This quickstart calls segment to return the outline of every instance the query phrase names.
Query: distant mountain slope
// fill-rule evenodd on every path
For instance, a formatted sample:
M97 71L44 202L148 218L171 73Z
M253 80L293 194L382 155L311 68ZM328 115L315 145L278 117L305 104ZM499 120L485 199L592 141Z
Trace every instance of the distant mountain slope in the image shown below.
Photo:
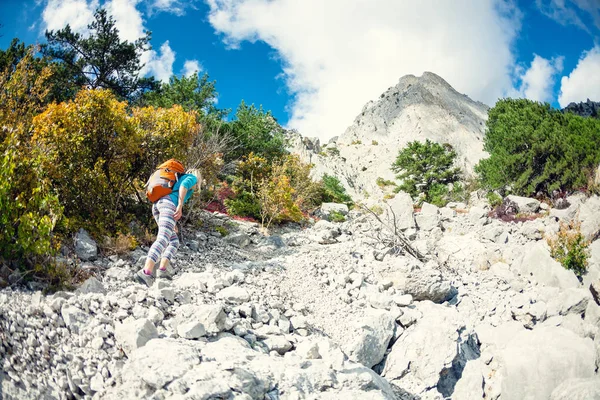
M458 165L470 174L475 164L487 154L483 150L483 140L488 109L486 105L472 100L467 96L456 91L442 78L431 72L426 72L420 77L409 75L402 77L396 86L390 88L382 94L378 100L368 102L349 128L340 136L331 140L328 144L321 146L318 140L305 138L297 133L290 134L293 152L300 154L305 160L314 163L317 176L326 173L338 176L354 198L360 198L372 195L381 195L382 191L376 182L378 178L389 180L395 177L390 168L398 153L408 142L416 140L424 141L428 139L440 143L449 143L458 153Z
M595 102L588 99L586 102L575 103L573 102L563 109L562 108L562 112L570 112L580 116L587 117L600 118L600 102Z

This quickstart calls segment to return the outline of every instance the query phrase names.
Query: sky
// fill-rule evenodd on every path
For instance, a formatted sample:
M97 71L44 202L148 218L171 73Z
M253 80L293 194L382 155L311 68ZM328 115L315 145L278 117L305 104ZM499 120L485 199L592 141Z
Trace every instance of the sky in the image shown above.
M600 0L189 0L0 0L0 49L7 48L12 38L17 37L28 44L45 42L44 31L61 29L68 23L74 31L85 34L96 8L105 7L114 17L122 39L133 41L150 29L152 50L142 55L144 74L165 81L172 75L186 75L198 71L216 81L218 107L234 110L242 100L271 111L279 123L304 135L325 140L343 133L369 100L374 100L406 74L420 76L425 70L438 74L460 92L492 107L499 98L520 97L548 103L557 108L588 99L600 101Z

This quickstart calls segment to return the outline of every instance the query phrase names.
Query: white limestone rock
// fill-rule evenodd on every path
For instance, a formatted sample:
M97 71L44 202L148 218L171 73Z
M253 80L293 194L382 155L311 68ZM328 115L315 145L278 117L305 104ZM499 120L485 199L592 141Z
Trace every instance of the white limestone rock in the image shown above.
M540 208L540 202L536 199L518 196L512 195L507 196L508 200L509 200L517 205L517 212L522 213L536 213Z
M555 388L568 379L575 378L585 379L595 377L595 354L592 340L581 338L566 329L558 327L542 327L532 330L527 330L517 333L507 344L500 356L502 361L500 373L502 377L502 400L513 400L529 398L549 398Z
M221 299L227 302L235 304L241 304L246 302L250 300L250 295L246 289L239 286L230 286L224 289L223 289L217 293L217 298Z
M150 340L158 337L158 333L156 328L152 322L145 318L140 320L127 321L123 323L117 323L115 326L115 337L117 341L122 347L126 354L130 355L134 350L144 346Z
M382 360L390 340L394 334L395 321L393 316L389 312L375 310L371 310L369 313L355 324L356 332L353 340L343 347L351 360L358 362L370 368L378 363Z
M516 269L523 277L539 284L561 288L563 289L580 287L580 283L573 272L565 269L562 265L552 258L546 243L538 242L530 247L519 262L516 263Z

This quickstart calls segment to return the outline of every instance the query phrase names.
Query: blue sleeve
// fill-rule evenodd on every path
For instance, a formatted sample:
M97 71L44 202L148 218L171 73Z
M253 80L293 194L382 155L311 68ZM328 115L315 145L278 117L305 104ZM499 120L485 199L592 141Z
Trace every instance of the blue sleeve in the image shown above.
M197 179L194 175L188 174L187 173L181 181L180 185L185 187L185 188L189 190L192 187L197 184Z

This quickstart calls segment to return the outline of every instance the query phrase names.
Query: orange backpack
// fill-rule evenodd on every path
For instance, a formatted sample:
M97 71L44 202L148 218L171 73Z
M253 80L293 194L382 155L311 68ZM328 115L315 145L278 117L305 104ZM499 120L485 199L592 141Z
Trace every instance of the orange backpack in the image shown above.
M153 203L157 202L161 198L172 193L172 189L177 180L177 173L183 174L185 171L183 164L177 160L171 159L158 166L157 170L151 175L146 185L146 194L149 200Z

